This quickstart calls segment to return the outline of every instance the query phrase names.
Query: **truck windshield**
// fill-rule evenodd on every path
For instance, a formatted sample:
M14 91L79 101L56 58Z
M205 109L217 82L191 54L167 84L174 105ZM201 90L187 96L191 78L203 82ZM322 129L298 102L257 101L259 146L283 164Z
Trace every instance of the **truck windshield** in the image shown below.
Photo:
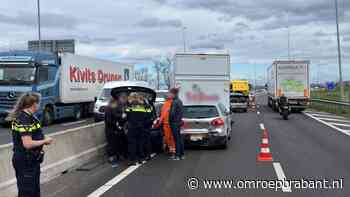
M34 82L35 78L35 74L36 68L34 67L19 65L1 65L0 68L0 84L9 84L22 85L31 84Z

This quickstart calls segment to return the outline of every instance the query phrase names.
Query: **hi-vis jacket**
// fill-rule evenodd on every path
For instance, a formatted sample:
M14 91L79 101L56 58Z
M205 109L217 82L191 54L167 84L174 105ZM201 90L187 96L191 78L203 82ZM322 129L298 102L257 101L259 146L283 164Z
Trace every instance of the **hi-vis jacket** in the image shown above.
M14 121L12 121L11 129L12 131L13 140L14 146L13 144L13 149L15 153L23 153L27 151L23 145L21 137L24 136L31 136L33 140L43 140L44 136L42 131L40 122L34 115L24 111L20 111L22 112L19 112ZM42 146L31 149L31 151L40 151L42 150Z
M151 107L147 107L143 105L130 105L125 110L127 114L128 128L148 128L153 122L152 117L153 119L153 110Z

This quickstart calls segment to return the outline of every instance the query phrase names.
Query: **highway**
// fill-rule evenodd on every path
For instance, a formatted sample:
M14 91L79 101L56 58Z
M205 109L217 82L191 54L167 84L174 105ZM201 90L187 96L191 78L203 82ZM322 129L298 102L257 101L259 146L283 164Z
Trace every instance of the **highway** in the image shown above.
M166 155L158 155L152 160L145 164L134 167L127 167L125 161L117 168L112 168L104 161L96 161L85 165L78 170L69 172L49 182L45 183L42 187L43 196L49 197L72 196L102 196L107 197L118 196L122 197L131 196L229 196L303 196L307 197L314 196L337 196L341 197L350 196L349 185L350 176L349 137L343 132L337 130L304 114L292 114L289 121L284 121L281 117L266 106L266 96L258 96L258 112L238 113L233 115L235 121L232 139L227 150L200 148L192 148L186 150L186 159L182 161L168 161ZM343 187L335 189L313 189L312 184L306 189L296 185L275 189L261 187L257 188L208 188L202 180L277 180L285 178L289 180L324 180L331 181L335 180ZM270 149L274 160L262 162L257 161L263 126L269 132ZM189 188L188 180L195 180L199 180L198 189L194 188L192 182Z

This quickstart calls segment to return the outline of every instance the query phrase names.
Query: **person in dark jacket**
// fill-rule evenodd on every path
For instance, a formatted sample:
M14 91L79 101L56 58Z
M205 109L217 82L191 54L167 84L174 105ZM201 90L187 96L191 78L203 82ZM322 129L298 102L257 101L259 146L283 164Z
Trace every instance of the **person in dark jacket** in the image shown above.
M180 132L182 124L183 112L183 105L182 101L178 98L178 95L179 89L175 88L171 88L169 92L170 92L169 96L173 99L172 103L170 108L169 119L170 126L172 131L175 142L175 148L176 156L172 159L177 160L184 159L184 142L182 136Z
M129 161L129 165L136 165L138 161L138 163L143 163L145 158L144 152L144 142L143 138L145 134L145 131L149 124L153 124L149 122L149 117L152 112L151 109L148 109L138 93L131 93L129 97L129 101L128 106L126 109L128 128L127 135L128 143Z
M118 166L117 159L117 149L118 151L117 144L117 134L116 136L117 125L116 110L118 106L118 102L115 98L111 98L111 99L105 109L105 133L107 144L106 149L109 163L110 162L113 168Z
M279 102L279 106L282 106L280 107L287 105L288 103L288 99L283 93L282 96L281 95L278 101Z
M112 167L116 167L118 161L122 158L127 159L127 140L125 132L126 116L127 96L125 95L118 95L118 97L111 99L108 105L105 110L105 130L107 141L107 154L109 157L109 161L112 165Z
M114 112L116 121L116 146L117 150L116 151L117 155L117 159L121 161L121 158L127 159L127 139L125 131L126 129L126 121L127 123L126 116L126 110L125 112L127 105L127 96L123 94L122 94L118 96L118 99L117 106Z

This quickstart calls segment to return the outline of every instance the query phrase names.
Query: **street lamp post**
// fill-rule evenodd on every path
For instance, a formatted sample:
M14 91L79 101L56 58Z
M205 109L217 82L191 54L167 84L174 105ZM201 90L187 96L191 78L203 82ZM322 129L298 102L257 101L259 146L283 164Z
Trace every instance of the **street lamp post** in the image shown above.
M186 29L186 27L182 27L183 33L182 31L183 35L183 51L186 52L186 33L185 35L186 31L185 33Z
M342 68L341 51L340 42L339 27L338 4L338 0L335 0L336 19L337 36L338 52L338 59L339 73L339 77L340 93L342 99L344 99L344 89L342 73Z
M37 0L37 11L38 27L38 49L40 52L41 48L41 24L40 9L40 0Z

